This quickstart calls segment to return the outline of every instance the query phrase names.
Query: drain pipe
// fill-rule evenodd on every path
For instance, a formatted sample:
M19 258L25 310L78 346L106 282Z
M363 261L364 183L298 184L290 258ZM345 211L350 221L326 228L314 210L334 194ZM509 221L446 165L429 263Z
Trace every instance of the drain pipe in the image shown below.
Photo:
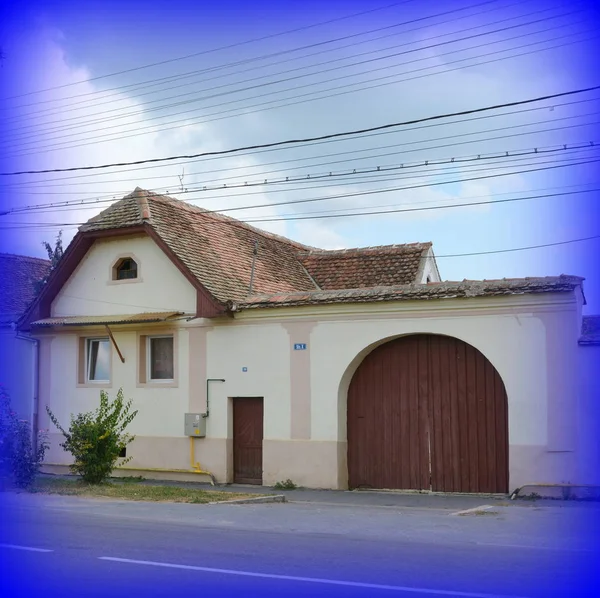
M39 350L40 344L39 340L16 332L15 339L31 342L34 346L32 359L33 363L33 391L32 402L31 423L32 443L34 454L37 452L38 444L38 425L39 381ZM16 330L16 324L12 322L11 327L15 332Z

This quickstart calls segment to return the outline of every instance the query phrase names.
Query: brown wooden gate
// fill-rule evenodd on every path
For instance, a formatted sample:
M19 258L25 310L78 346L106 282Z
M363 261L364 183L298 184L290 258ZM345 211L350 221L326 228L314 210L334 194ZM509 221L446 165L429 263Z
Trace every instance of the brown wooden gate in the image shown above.
M479 492L508 493L508 439L507 398L503 382L494 367L477 349L455 338L433 335L413 335L394 340L377 348L366 357L354 375L348 391L347 422L349 487L428 490L450 492Z
M263 463L263 398L233 398L233 447L234 483L262 485Z

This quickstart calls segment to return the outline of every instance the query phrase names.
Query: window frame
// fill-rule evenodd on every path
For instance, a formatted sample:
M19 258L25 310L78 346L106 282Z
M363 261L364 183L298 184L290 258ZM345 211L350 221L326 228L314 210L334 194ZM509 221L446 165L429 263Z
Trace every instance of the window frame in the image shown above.
M111 263L109 268L107 284L111 285L134 284L143 282L142 275L142 265L140 260L134 253L124 253L115 257L115 258ZM118 278L118 269L125 260L132 260L136 265L136 276L127 278Z
M134 280L138 279L138 263L134 258L130 257L125 257L119 259L119 260L114 267L113 274L113 278L115 281ZM131 262L135 266L135 270L131 269L127 270L122 269L126 262ZM122 278L119 276L121 272L133 272L136 274L133 276L126 276Z
M92 337L86 337L84 343L84 369L84 383L94 385L111 384L112 366L112 347L109 337L99 336L94 336ZM90 378L91 364L91 358L92 354L91 347L92 343L101 343L106 342L108 346L108 379L94 379Z
M147 335L145 340L146 344L146 384L173 384L176 380L176 368L175 335L171 333L167 333L163 334L151 334ZM172 378L152 378L152 339L168 338L171 339L172 345L172 351L171 355L172 365Z

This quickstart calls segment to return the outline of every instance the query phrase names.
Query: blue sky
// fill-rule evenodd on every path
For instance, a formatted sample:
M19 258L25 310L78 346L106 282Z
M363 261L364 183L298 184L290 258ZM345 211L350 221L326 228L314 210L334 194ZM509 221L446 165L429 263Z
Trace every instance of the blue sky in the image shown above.
M538 97L598 84L591 61L599 46L590 4L515 0L376 3L364 0L352 2L240 3L145 2L29 3L27 10L14 7L4 16L0 40L4 56L0 72L3 124L2 171L71 167L211 151L371 127ZM398 128L384 134L215 159L83 173L2 177L0 191L3 209L84 200L80 206L38 209L0 217L2 250L43 256L42 240L51 240L61 228L68 241L79 224L137 186L168 193L209 209L246 208L226 213L245 220L273 220L255 224L314 246L330 248L433 241L443 279L522 277L565 273L586 276L587 312L600 312L600 296L594 262L597 240L523 251L459 257L444 256L520 248L584 238L597 234L597 151L600 91L457 118ZM422 212L316 219L315 215L436 207ZM508 202L498 200L564 193L558 196ZM437 208L471 201L485 204L460 208ZM281 181L310 175L313 181ZM249 189L235 187L246 182L257 183Z

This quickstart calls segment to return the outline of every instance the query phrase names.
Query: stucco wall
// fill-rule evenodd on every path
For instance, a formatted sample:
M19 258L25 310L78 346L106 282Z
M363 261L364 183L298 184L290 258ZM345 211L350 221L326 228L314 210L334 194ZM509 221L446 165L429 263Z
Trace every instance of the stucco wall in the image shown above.
M206 378L225 379L210 385L210 409L206 439L194 439L194 459L224 482L232 480L232 398L258 396L264 398L264 484L290 478L302 486L346 488L346 393L351 377L365 355L377 345L398 336L419 333L446 334L460 339L479 349L497 369L504 382L509 400L510 488L530 483L578 482L588 474L576 462L582 452L576 388L580 302L576 296L545 294L467 299L329 306L309 308L250 310L228 318L177 323L177 384L173 387L145 388L138 385L138 334L160 329L151 325L145 330L113 326L114 337L126 360L122 363L113 349L111 394L121 387L140 412L130 429L137 437L128 454L134 456L130 468L190 468L189 440L183 435L184 413L206 411ZM132 313L152 310L195 310L195 290L148 237L97 242L53 303L53 315L93 315ZM55 331L42 337L41 359L40 424L50 427L43 410L47 403L65 424L71 413L93 409L98 405L99 387L77 387L78 334L95 334L93 329ZM110 283L110 268L116 259L129 253L140 262L141 282L116 284ZM50 462L68 463L68 458L57 446L60 437L54 434ZM293 350L294 343L306 344L306 350Z
M33 410L34 388L34 343L17 339L15 333L9 328L0 328L0 384L6 388L11 398L11 404L13 408L21 418L31 421Z
M580 394L579 413L580 437L578 461L580 469L580 477L594 484L600 484L600 387L599 383L600 377L599 373L600 367L600 345L579 346L578 354L579 360L579 377L580 383L579 390Z
M144 236L136 236L96 241L64 286L53 302L51 310L52 316L126 314L157 311L172 311L196 312L196 293L193 287L151 238ZM139 276L136 280L111 281L111 268L118 259L126 256L134 257L138 264Z

